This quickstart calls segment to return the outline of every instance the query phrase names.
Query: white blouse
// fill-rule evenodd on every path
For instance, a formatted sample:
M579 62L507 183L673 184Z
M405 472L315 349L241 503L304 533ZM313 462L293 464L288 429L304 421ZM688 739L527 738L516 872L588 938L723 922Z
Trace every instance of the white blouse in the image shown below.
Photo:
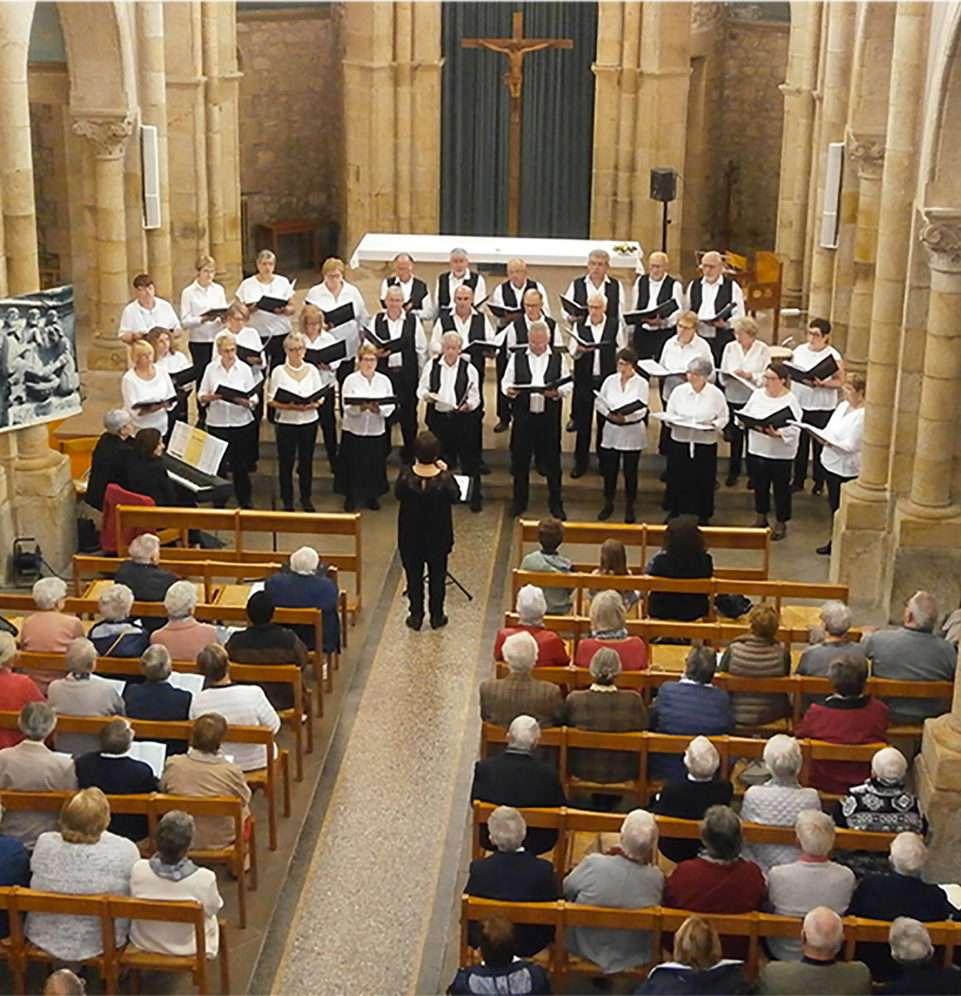
M308 350L317 350L333 346L339 341L329 331L322 331L313 339L305 335ZM344 360L336 360L323 368L318 365L316 368L321 379L321 386L326 387L335 381L335 372Z
M837 406L840 396L840 390L835 388L813 387L797 382L793 382L793 390L804 411L831 411ZM794 349L791 364L802 370L810 370L829 356L833 356L839 366L842 361L841 354L830 345L818 351L814 350L805 342Z
M130 412L134 432L144 428L157 428L163 436L168 428L168 412L162 409L146 415L133 407L136 403L149 401L160 402L175 395L175 389L167 370L155 364L155 375L150 379L141 379L132 368L125 372L121 380L121 389L125 408Z
M851 408L850 404L845 400L836 408L822 434L831 441L823 447L821 454L821 462L825 469L843 478L853 478L859 476L860 468L865 408L863 404L858 408Z
M304 397L310 396L323 387L317 368L310 364L304 364L308 374L298 381L289 372L285 363L272 369L266 392L267 400L273 400L279 387ZM283 424L308 424L318 419L318 410L315 408L306 410L288 410L276 409L276 422ZM324 403L330 403L329 397Z
M695 358L700 357L707 359L713 365L714 361L709 344L696 333L689 344L682 344L678 336L674 336L665 343L658 362L669 371L677 371L682 373L664 378L661 387L662 398L666 401L677 386L686 383L686 378L684 374L690 361Z
M615 372L607 377L602 384L595 405L601 415L640 399L646 407L649 399L649 385L646 378L636 373L624 383L619 373ZM621 451L641 451L645 448L647 435L646 426L643 420L644 412L627 415L625 423L616 423L605 420L602 424L601 447Z
M212 342L223 327L223 319L216 318L211 321L203 321L200 316L213 309L224 309L228 306L223 286L213 281L206 287L202 287L196 280L181 291L181 326L189 332L189 341L200 343Z
M150 309L144 308L135 300L127 304L122 313L118 330L118 336L127 333L136 333L145 334L155 327L161 327L167 329L175 329L179 327L179 320L171 305L166 301L160 298L155 298L154 307Z
M746 353L736 339L726 345L722 354L720 369L722 373L732 373L736 370L748 371L756 388L761 386L761 374L770 365L771 359L770 346L757 338ZM723 378L725 395L729 403L742 404L748 400L752 391L745 385L732 377Z
M361 436L374 436L383 435L386 430L386 419L394 412L395 404L385 404L380 406L380 412L361 411L359 407L345 404L342 420L342 431ZM343 383L341 393L343 399L366 397L373 398L392 396L394 392L392 381L385 375L376 371L369 381L359 370L347 376Z
M261 282L256 275L244 279L236 291L236 297L247 306L255 304L264 296L288 301L293 297L294 287L286 277L275 274L269 283ZM248 320L263 340L290 333L292 326L289 316L256 309L250 312Z
M344 281L339 294L335 297L326 284L322 282L310 288L304 302L316 306L326 313L351 302L354 306L355 319L328 330L337 341L343 340L347 341L347 359L353 359L356 355L359 343L360 327L368 325L369 315L363 297L358 288Z
M760 457L777 460L793 460L797 452L801 430L798 426L786 426L778 430L780 439L754 429L747 430L747 449L749 454ZM742 409L742 413L759 418L771 415L786 407L790 408L794 420L800 421L802 412L799 401L791 391L778 397L772 397L763 389L758 389L751 396Z
M695 391L690 383L685 382L672 391L667 406L667 415L699 423L710 423L703 428L691 428L684 426L671 426L671 440L681 443L714 445L718 442L718 433L726 426L729 416L727 402L719 388L709 383L705 384L701 391Z
M255 387L254 376L249 366L237 358L229 369L224 367L219 356L215 356L205 370L198 393L200 396L216 393L217 386L226 386L248 392ZM250 424L253 420L253 415L250 409L242 405L215 399L208 404L207 424L217 428L239 428Z

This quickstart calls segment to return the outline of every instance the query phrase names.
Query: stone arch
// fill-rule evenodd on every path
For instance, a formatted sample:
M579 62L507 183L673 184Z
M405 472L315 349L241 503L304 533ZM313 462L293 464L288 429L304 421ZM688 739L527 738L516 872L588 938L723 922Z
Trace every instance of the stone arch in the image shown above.
M961 204L961 187L958 182L961 175L961 7L952 4L950 19L941 35L947 40L938 56L938 63L931 91L934 101L934 115L926 123L930 131L928 150L928 165L924 200L927 204L956 205Z
M128 19L122 15L120 2L82 3L59 2L57 6L65 44L70 82L70 107L73 115L88 115L124 113L136 105L136 89L132 39L129 32Z

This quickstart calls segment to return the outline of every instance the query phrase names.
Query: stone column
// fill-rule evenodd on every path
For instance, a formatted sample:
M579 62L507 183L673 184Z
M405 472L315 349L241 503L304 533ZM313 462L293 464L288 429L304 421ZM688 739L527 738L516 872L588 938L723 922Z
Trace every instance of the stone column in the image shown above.
M116 335L121 312L132 296L129 284L125 227L124 176L124 158L127 142L132 130L133 116L129 113L80 117L73 124L74 132L88 139L93 147L96 202L94 225L96 233L96 266L99 276L99 316L87 360L88 368L94 370L124 370L127 365L127 349Z
M208 235L211 252L216 248L222 247L225 241L224 207L225 179L221 151L221 141L222 109L220 105L218 23L217 4L203 3L202 9L203 68L205 109L205 147L207 163Z
M414 68L412 84L412 99L414 114L415 156L412 162L410 189L410 219L412 232L428 234L437 232L440 220L441 76L444 61L441 55L441 4L437 2L414 2L413 7L413 38L412 53Z

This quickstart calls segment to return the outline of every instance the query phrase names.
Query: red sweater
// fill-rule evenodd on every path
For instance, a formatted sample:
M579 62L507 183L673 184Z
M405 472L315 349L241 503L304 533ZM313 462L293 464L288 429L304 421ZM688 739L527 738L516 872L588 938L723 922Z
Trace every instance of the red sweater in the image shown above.
M560 667L565 666L571 661L563 639L555 632L542 626L519 625L500 629L497 634L494 647L494 661L503 661L502 650L504 641L508 636L521 632L528 632L533 636L538 645L537 667Z
M596 652L603 647L615 650L618 654L621 660L622 669L626 671L638 671L645 670L649 667L647 648L645 642L640 638L635 636L624 639L599 639L592 637L581 640L578 645L576 655L575 662L578 667L589 667L591 660Z
M756 863L742 859L729 862L718 862L700 857L679 863L668 879L664 892L664 906L703 913L736 914L760 909L765 899L766 889L763 874Z

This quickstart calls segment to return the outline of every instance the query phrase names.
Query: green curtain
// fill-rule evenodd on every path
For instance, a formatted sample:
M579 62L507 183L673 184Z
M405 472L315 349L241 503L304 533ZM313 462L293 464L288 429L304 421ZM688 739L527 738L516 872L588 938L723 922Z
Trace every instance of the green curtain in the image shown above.
M596 56L597 3L502 3L444 2L443 7L443 39L441 231L452 235L506 235L508 198L509 96L502 79L507 70L507 56L484 49L463 49L463 38L510 37L514 11L524 13L524 37L573 39L574 50L541 50L528 55L523 62L519 235L543 237L586 237L589 229L592 155L594 78L590 68Z

